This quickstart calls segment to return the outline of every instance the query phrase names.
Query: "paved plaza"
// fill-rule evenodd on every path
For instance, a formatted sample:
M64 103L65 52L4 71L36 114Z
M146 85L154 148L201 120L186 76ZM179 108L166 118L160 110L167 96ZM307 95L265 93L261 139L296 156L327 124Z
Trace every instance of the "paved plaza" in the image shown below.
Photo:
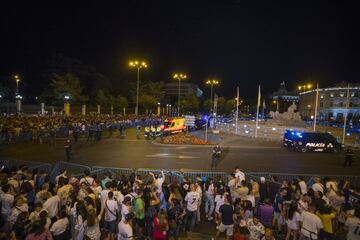
M89 142L84 138L80 138L79 142L73 145L73 155L72 162L92 166L139 168L182 169L191 169L205 171L210 171L210 162L212 150L212 146L191 146L165 145L152 141L148 141L143 139L137 140L130 129L126 138L121 140L117 135L112 137L104 136L100 142ZM344 157L343 153L338 154L328 153L309 153L293 152L281 146L281 142L255 140L250 138L222 135L222 144L223 154L222 159L218 165L217 170L231 172L234 166L240 166L244 171L261 172L290 173L315 174L328 174L359 175L360 170L359 153L355 153L355 162L352 168L343 168L342 164ZM12 159L36 161L52 163L65 160L65 153L63 147L64 139L59 139L54 147L46 143L40 144L24 143L5 145L0 146L0 159Z

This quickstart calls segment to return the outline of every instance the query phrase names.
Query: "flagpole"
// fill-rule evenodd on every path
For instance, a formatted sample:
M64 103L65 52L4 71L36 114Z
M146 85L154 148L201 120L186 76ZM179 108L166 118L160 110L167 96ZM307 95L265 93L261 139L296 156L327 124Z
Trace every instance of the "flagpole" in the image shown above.
M257 109L256 118L255 133L255 138L257 138L258 132L258 122L259 118L258 120L259 111L260 103L261 95L260 84L259 87L258 96Z
M265 99L263 99L262 112L262 119L265 120L264 112L265 110Z
M318 98L319 92L319 85L317 82L316 93L315 107L314 116L313 130L315 133L316 129L317 116L318 106L318 100L319 96Z
M343 130L342 139L342 144L345 144L345 140L346 128L347 117L348 113L349 103L349 84L348 84L346 103L346 108L344 116Z
M238 135L238 117L239 101L239 87L237 87L237 91L236 106L236 112L235 127L235 134Z

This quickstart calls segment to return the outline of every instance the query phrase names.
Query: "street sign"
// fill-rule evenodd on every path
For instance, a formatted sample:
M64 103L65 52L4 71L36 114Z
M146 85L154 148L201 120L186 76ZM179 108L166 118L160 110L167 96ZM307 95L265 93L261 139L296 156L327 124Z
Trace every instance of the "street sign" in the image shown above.
M188 127L194 127L195 125L195 116L191 115L185 115L185 125Z

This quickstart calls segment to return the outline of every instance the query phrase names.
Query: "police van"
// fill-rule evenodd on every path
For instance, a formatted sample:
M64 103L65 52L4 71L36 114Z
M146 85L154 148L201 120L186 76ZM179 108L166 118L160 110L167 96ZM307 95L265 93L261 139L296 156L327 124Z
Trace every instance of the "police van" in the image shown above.
M303 152L313 151L322 152L339 152L343 150L344 145L337 142L336 138L329 133L309 132L302 132L287 130L284 134L283 142L284 146L290 149Z

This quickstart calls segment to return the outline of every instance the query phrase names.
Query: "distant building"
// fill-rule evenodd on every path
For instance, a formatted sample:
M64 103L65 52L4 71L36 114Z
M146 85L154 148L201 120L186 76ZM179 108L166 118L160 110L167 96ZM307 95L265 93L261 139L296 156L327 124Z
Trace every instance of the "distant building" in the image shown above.
M185 96L190 94L194 94L195 96L200 97L203 95L203 91L196 85L192 83L185 82L181 82L180 87L180 94L181 96ZM177 98L179 90L179 85L177 81L175 81L173 82L165 83L164 89L165 91L166 96L171 96L169 97L176 96Z
M323 88L319 88L318 115L318 120L329 121L343 121L344 115L347 111L348 116L347 117L349 121L354 117L359 117L360 113L360 84L353 84L341 83L334 86L335 87ZM300 93L299 108L300 115L304 119L313 119L315 111L316 89L311 90ZM347 99L347 93L349 89L349 107L350 108L346 109Z
M279 113L287 112L289 105L290 107L293 103L298 104L299 100L299 94L296 92L288 91L286 88L284 80L280 85L280 88L275 92L271 95L271 104L269 108L269 110L274 111L279 111Z

